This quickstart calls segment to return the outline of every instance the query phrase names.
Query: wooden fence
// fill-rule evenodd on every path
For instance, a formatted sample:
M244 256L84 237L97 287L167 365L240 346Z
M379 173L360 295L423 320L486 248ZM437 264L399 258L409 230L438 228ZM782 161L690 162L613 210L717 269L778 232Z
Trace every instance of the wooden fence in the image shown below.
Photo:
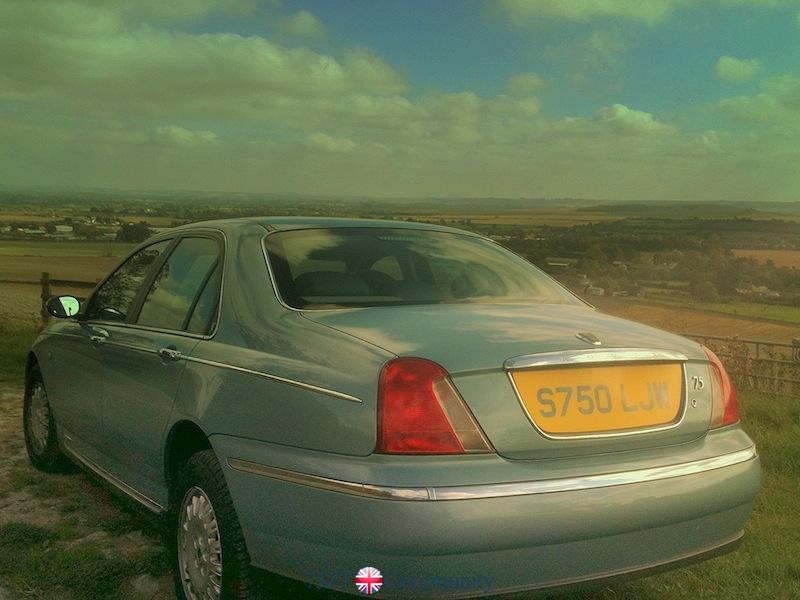
M690 333L683 333L682 335L699 341L714 351L723 360L738 388L800 396L800 338L795 339L790 343L780 343L731 337L724 337ZM47 271L41 274L41 318L43 327L47 325L49 318L45 305L47 299L53 295L52 286L92 290L98 282L52 279Z
M689 337L701 342L715 352L724 363L738 388L760 391L800 396L800 338L796 338L789 343L767 342L767 341L683 333L684 337Z

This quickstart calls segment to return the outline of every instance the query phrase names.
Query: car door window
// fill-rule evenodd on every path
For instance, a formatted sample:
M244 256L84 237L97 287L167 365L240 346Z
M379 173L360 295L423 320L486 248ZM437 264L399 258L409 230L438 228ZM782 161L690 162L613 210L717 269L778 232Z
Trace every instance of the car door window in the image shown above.
M191 333L206 335L211 331L217 312L220 291L221 275L222 271L221 267L218 263L216 267L209 277L202 290L192 311L186 330Z
M124 322L140 288L147 277L151 267L172 241L166 240L145 247L128 258L102 285L91 300L87 313L87 318L92 319Z
M189 324L189 317L202 300L206 311L213 310L212 298L205 296L204 292L213 278L219 262L219 244L215 239L197 237L182 239L164 263L154 280L143 304L137 320L137 324L161 329L185 330ZM208 293L213 296L213 290ZM203 319L201 314L197 319ZM195 327L201 326L195 323Z

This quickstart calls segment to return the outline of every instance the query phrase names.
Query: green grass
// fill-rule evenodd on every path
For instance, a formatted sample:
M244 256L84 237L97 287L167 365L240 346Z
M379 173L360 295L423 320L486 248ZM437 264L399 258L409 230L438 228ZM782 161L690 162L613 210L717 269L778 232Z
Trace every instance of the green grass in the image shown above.
M32 328L17 329L0 322L0 384L21 383L24 376L25 363L28 352L38 333Z
M727 303L703 303L693 304L694 307L728 314L732 314L749 318L757 318L768 319L800 324L800 308L793 306L734 301Z
M698 302L658 295L648 295L645 299L636 299L649 301L654 303L700 310L706 310L718 313L733 315L751 319L764 319L794 324L800 324L800 308L794 306L738 301L708 303Z
M157 542L160 523L108 493L108 488L86 478L74 475L46 475L34 471L23 462L11 468L6 486L10 492L26 489L34 499L59 498L60 521L50 527L39 527L13 522L0 527L0 584L18 596L41 599L70 598L84 600L124 598L125 579L144 573L158 577L168 570L165 549ZM800 593L800 506L800 398L745 392L740 397L744 425L759 447L763 467L764 481L742 545L736 552L680 570L596 590L557 597L563 600L677 600L686 598L740 600L756 598L797 599ZM98 530L116 536L141 530L154 541L151 548L133 560L109 552L103 541L69 545L88 532ZM8 363L16 368L22 364L17 352Z
M125 579L143 573L158 575L164 570L163 558L159 552L155 551L133 559L105 551L101 544L92 542L69 544L72 540L56 529L12 522L0 527L0 577L8 587L17 591L20 596L38 598L70 598L90 600L101 599L115 600L126 597L124 583Z
M740 395L744 427L758 446L762 463L764 480L742 545L736 552L683 569L589 593L564 596L569 599L586 598L609 600L642 600L703 599L748 600L756 598L800 599L800 563L796 559L800 554L800 398L747 392Z

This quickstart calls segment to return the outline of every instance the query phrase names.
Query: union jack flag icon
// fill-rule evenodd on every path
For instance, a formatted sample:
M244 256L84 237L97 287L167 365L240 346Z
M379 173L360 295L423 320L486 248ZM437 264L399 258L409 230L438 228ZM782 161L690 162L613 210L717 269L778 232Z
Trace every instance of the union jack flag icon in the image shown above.
M379 570L372 567L364 567L359 570L355 578L355 583L358 590L367 595L371 595L377 593L383 585L383 578L381 573Z

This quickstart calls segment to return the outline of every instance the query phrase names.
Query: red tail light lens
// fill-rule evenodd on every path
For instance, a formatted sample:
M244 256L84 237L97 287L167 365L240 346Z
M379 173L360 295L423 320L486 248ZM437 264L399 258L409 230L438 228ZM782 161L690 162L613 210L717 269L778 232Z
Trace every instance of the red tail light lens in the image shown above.
M377 452L391 454L457 454L490 451L490 446L443 368L435 362L416 358L400 358L389 362L382 371L379 386L378 409L378 435Z
M738 402L735 388L725 368L719 358L710 349L703 347L710 363L712 379L712 413L709 428L717 428L735 423L740 420Z

